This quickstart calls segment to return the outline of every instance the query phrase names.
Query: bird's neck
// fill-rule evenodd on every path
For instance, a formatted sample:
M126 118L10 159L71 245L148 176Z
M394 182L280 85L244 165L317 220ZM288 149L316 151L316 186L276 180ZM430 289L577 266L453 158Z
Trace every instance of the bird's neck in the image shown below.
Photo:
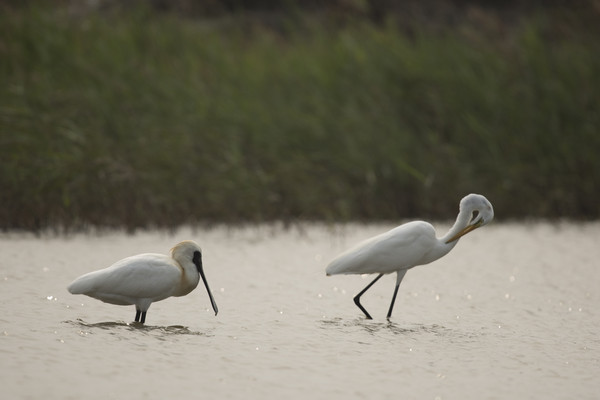
M456 220L454 224L448 232L439 240L444 243L445 243L468 225L470 218L470 214L462 210L461 210L458 215ZM458 239L450 243L455 245L458 241Z
M177 293L173 296L182 296L186 295L196 288L199 282L200 277L195 265L193 263L185 261L186 264L180 263L182 270L182 277Z

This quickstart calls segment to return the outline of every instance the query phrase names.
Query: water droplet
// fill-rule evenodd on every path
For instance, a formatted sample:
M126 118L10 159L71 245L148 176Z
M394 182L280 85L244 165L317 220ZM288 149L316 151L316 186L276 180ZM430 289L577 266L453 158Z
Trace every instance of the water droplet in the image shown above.
M439 294L436 294L435 296L435 300L438 301L440 300L440 298Z
M320 292L317 297L320 298L322 298L322 294Z
M466 296L467 300L471 300L472 299L472 295L469 294Z
M47 296L47 300L52 300L53 298L53 296L51 295L49 296Z
M255 349L257 352L259 349L258 345Z
M568 307L568 312L571 312L572 311L572 307Z
M333 287L333 291L336 292L338 291L338 288L337 287Z
M220 288L220 292L222 293L225 292L225 288L221 287L223 288Z
M456 315L456 319L460 319L460 316L458 315Z
M508 293L507 293L504 295L505 299L509 299L510 298L510 294Z

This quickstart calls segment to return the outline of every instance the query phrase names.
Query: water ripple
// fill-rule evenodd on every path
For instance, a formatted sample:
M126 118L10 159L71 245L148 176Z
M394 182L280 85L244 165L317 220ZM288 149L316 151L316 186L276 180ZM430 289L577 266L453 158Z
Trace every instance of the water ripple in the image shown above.
M420 335L430 335L448 338L449 339L466 339L473 338L482 334L481 332L477 332L458 330L445 327L437 324L425 325L417 324L407 325L390 321L380 322L359 318L351 320L345 320L341 318L322 319L318 322L322 329L337 329L342 332L363 331L371 335L389 334L409 336Z
M77 327L87 334L92 332L92 330L97 329L108 331L114 334L121 331L140 332L143 334L156 336L160 338L164 339L164 336L179 335L211 336L213 335L207 332L193 331L186 327L181 325L163 326L155 326L143 324L136 322L130 322L116 321L92 323L88 323L80 319L74 321L70 320L63 322Z

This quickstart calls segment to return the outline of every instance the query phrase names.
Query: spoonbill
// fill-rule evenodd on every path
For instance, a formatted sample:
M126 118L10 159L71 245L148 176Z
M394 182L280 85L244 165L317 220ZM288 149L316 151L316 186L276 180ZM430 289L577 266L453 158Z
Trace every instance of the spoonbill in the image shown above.
M183 241L172 247L170 256L152 253L141 254L125 258L107 268L88 273L79 277L68 286L68 291L73 294L83 294L100 300L107 303L118 305L135 305L136 309L135 322L145 323L146 313L152 303L173 296L177 297L186 295L196 288L201 277L208 293L215 315L219 312L211 292L203 270L201 249L194 241Z
M462 236L490 222L494 216L492 204L483 196L478 194L469 194L460 201L458 216L452 228L442 237L438 239L432 225L423 221L414 221L399 226L389 231L364 241L340 255L330 262L326 269L327 276L339 274L378 274L376 278L354 297L354 302L365 315L368 320L373 318L360 303L360 297L385 274L396 272L396 283L387 318L391 317L396 297L400 283L408 270L416 266L430 263L442 257L451 251Z

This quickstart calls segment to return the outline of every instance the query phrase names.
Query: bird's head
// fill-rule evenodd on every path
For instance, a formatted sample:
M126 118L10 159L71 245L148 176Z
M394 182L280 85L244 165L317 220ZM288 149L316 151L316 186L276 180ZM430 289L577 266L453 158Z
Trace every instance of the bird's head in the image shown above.
M192 241L187 240L179 243L171 249L172 258L181 263L181 260L185 260L192 261L204 283L216 316L218 312L218 308L210 290L203 268L202 259L202 254L199 245Z
M201 249L199 245L193 241L189 240L180 242L171 249L171 255L173 259L178 260L188 260L193 261L195 265L196 263L194 260L196 251L197 252L201 253ZM201 264L201 258L200 261Z
M459 219L462 218L468 219L467 225L453 236L445 242L450 243L457 240L466 234L488 223L493 220L494 214L493 208L491 204L484 196L477 194L469 194L461 200L459 208Z

